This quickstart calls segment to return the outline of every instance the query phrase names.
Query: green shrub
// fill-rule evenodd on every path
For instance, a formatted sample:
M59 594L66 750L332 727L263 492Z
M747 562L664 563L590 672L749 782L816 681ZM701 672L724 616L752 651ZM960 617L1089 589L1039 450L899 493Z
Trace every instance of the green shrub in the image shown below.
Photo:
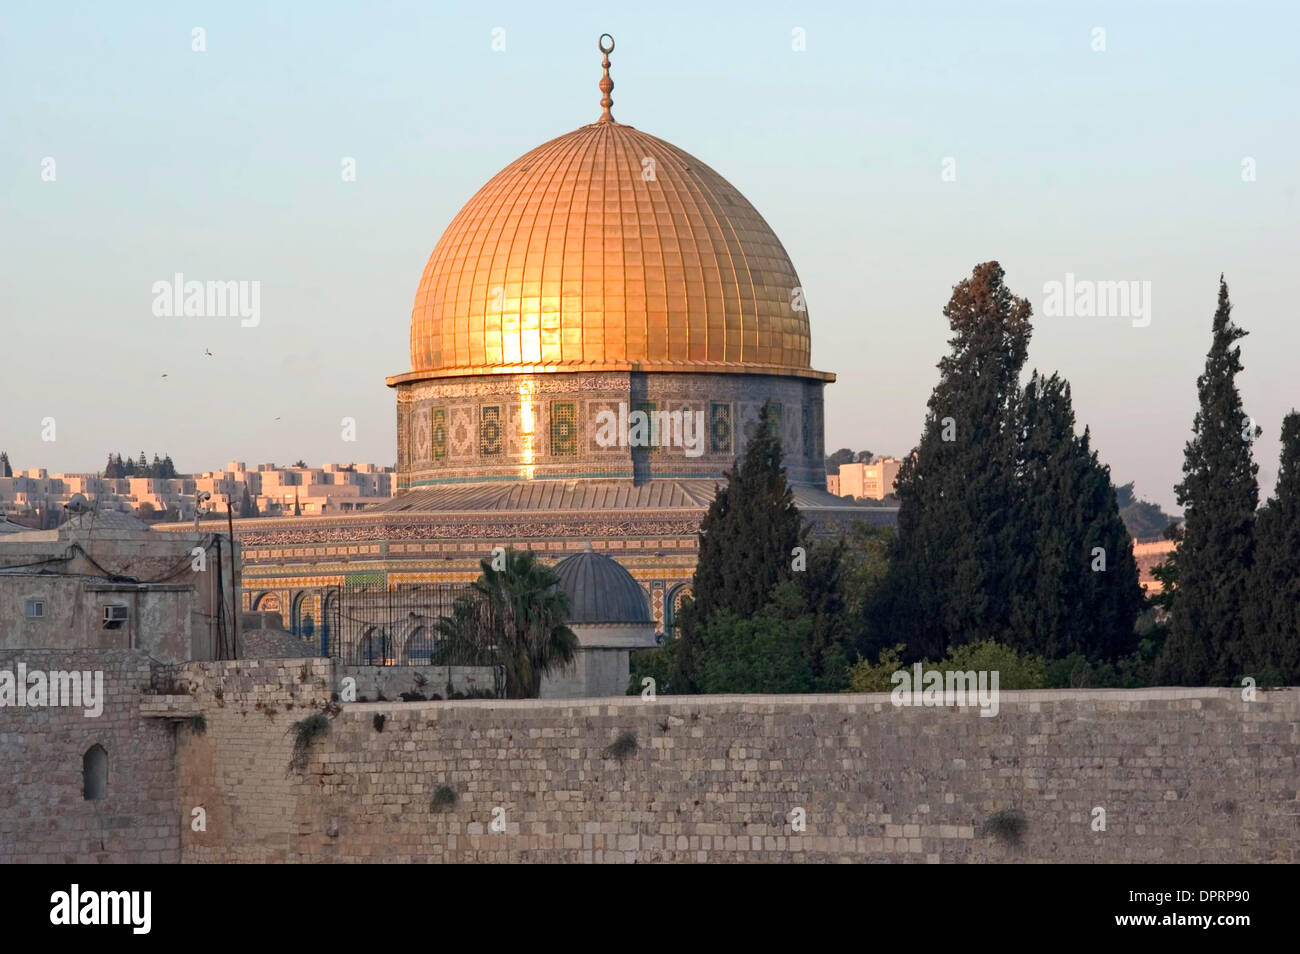
M696 627L697 646L694 660L698 689L706 693L806 693L816 689L813 671L803 652L813 630L814 621L811 616L789 617L776 602L777 595L789 598L794 586L785 580L785 589L777 587L773 601L751 618L742 618L726 610L709 619L700 621Z
M923 670L998 672L998 690L1037 689L1048 687L1048 663L1043 657L1033 654L1022 654L1009 647L989 640L952 647L946 658L936 663L922 661ZM906 646L899 644L881 651L879 661L874 664L863 659L850 668L850 692L891 692L895 686L892 678L895 672L909 668L900 661ZM1057 673L1066 661L1060 660L1053 664Z
M325 734L329 731L330 721L323 713L317 713L292 724L288 733L294 737L293 749L289 765L290 771L303 771L306 766L308 753L312 744L317 737Z
M878 663L873 664L864 658L850 668L850 692L861 693L890 692L894 686L891 680L893 673L903 668L901 655L905 648L903 643L881 650Z
M456 804L458 797L454 789L447 785L442 785L436 789L433 795L431 805L432 810L437 811L444 811L448 810Z
M952 647L946 659L937 664L936 668L951 670L997 671L999 675L998 690L1040 689L1046 686L1046 662L1043 657L1028 653L1022 654L1008 647L989 640Z
M1242 678L1249 676L1254 678L1257 686L1261 688L1277 688L1287 684L1280 670L1272 666L1256 669L1251 672L1242 674L1234 683L1240 687Z

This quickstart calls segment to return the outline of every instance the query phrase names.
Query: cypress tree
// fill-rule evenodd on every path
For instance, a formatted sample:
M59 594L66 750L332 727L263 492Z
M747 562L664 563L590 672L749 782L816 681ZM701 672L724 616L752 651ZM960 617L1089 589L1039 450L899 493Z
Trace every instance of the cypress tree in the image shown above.
M1174 556L1177 583L1168 635L1155 674L1162 683L1187 685L1226 684L1241 671L1244 634L1244 611L1253 553L1253 523L1258 500L1257 465L1252 461L1251 443L1261 431L1244 415L1235 377L1242 369L1237 341L1248 333L1232 323L1228 288L1221 275L1218 304L1212 325L1212 341L1203 374L1197 380L1199 407L1193 423L1193 437L1186 445L1182 481L1176 486L1177 502L1186 509L1181 541Z
M775 584L790 575L793 548L800 543L801 518L786 477L780 440L772 429L768 405L764 406L742 459L726 474L727 484L720 487L701 524L698 562L693 585L693 600L697 609L708 616L726 609L742 617L752 616L767 601Z
M1015 547L1028 533L1016 525L1015 426L1019 374L1028 352L1031 308L1027 300L1014 297L1003 282L1004 271L996 261L977 265L970 278L958 283L944 312L952 329L951 352L939 362L940 379L931 396L920 445L900 469L895 491L900 501L897 538L871 631L892 642L904 642L914 658L942 659L952 644L988 639L1009 642L1010 595L1023 573Z
M854 633L850 630L845 598L846 586L844 578L846 546L843 540L813 542L805 536L806 566L804 571L793 573L797 603L810 624L804 640L803 652L815 691L839 691L848 686L848 669L853 653Z
M1284 685L1300 685L1300 415L1293 411L1283 419L1281 460L1275 494L1256 517L1255 551L1246 621L1244 663L1253 674L1271 672Z
M1092 658L1113 660L1135 649L1134 623L1144 603L1131 540L1121 517L1109 473L1090 446L1090 433L1076 434L1069 383L1055 374L1045 379L1035 372L1025 389L1020 407L1020 447L1018 468L1029 519L1016 524L1029 535L1017 547L1022 556L1016 578L1027 583L1013 595L1013 648L1054 659L1078 652Z
M781 442L774 430L769 406L765 403L742 458L727 472L725 485L719 487L699 530L699 555L693 581L693 598L685 603L679 616L679 638L676 642L674 686L678 692L698 689L693 668L701 623L725 612L745 620L754 616L768 600L776 583L791 576L792 550L799 545L802 521L784 472Z

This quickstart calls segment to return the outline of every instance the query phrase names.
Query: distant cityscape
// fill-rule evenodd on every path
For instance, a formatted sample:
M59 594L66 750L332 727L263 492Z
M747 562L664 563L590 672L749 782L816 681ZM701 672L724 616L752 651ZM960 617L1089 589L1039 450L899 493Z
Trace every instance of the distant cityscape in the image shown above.
M237 517L309 515L316 516L355 512L394 496L393 468L367 463L327 463L315 468L300 461L289 466L261 462L250 468L245 462L228 461L222 470L189 474L177 473L169 457L154 457L150 464L143 453L137 459L111 455L103 473L50 473L44 468L11 469L6 456L0 455L0 513L33 521L47 514L52 526L72 496L82 494L100 510L132 513L146 520L165 522L193 519L198 494L210 493L205 510L223 513L228 499ZM841 464L828 463L827 489L831 494L860 501L891 501L902 459L886 457Z
M197 499L205 492L211 496L202 503L203 512L222 514L229 504L235 516L325 516L355 512L390 498L394 492L393 468L367 463L328 463L313 468L300 461L288 467L266 462L250 466L241 461L228 461L223 469L192 474L177 474L168 456L147 464L143 452L138 459L125 462L119 457L111 457L103 473L50 473L44 468L12 469L6 456L0 453L0 511L9 521L35 527L54 527L62 520L66 504L80 493L100 511L131 513L147 521L172 522L194 519Z

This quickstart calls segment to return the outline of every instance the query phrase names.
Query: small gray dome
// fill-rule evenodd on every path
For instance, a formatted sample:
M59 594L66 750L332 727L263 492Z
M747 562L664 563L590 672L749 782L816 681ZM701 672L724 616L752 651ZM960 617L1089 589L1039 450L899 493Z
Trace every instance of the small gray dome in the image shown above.
M610 557L588 551L566 557L552 568L559 578L559 587L568 597L570 606L568 623L626 623L653 624L653 619L642 588L625 568Z

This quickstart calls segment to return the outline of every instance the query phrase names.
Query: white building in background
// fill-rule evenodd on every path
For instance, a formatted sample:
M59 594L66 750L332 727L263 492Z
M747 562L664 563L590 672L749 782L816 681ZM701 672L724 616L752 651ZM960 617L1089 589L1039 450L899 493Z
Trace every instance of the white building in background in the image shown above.
M74 494L82 494L102 511L124 512L145 516L169 513L173 519L192 520L196 496L204 491L211 495L204 508L223 513L229 496L239 516L245 488L261 515L293 514L296 502L301 514L320 515L354 512L390 498L394 491L393 469L372 464L329 464L319 467L281 467L274 464L259 464L250 469L243 462L231 461L222 470L168 478L131 477L105 478L95 474L49 474L43 467L14 471L15 477L0 477L0 514L23 514L38 510L59 513Z
M837 495L859 499L882 499L893 492L902 462L899 458L879 458L872 463L860 463L840 464L839 469Z

